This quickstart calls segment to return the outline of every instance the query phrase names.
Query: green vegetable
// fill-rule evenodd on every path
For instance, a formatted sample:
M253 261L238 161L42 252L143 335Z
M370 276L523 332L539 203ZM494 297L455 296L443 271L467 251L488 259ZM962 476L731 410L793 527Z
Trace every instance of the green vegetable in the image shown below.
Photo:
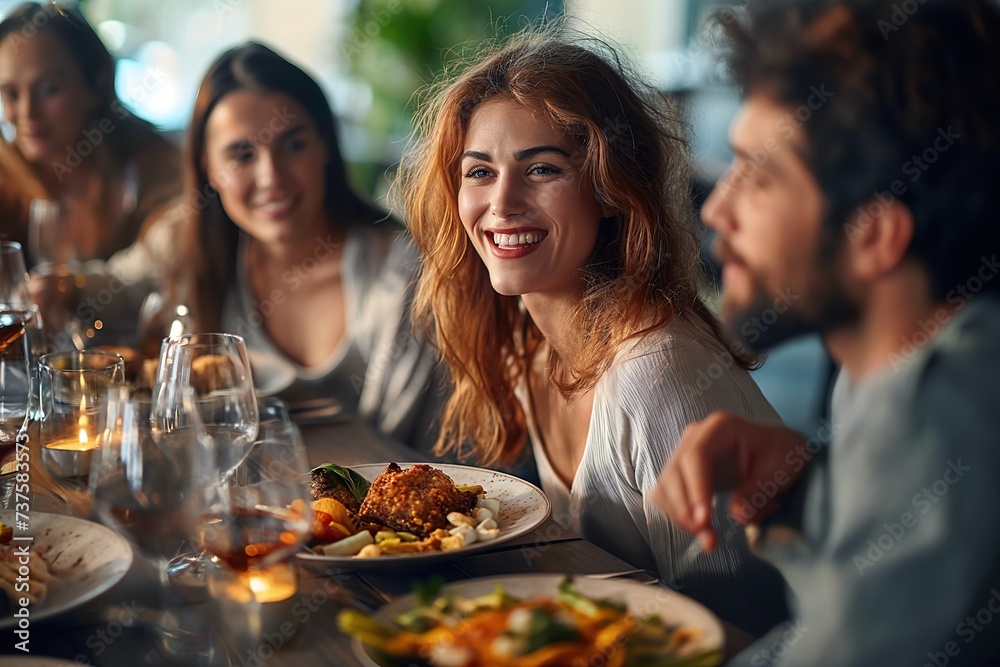
M434 575L422 580L414 581L413 588L416 600L419 606L432 606L440 594L442 588L446 581L442 575Z
M535 608L530 611L531 619L528 633L525 638L524 654L529 654L551 644L562 642L571 642L578 639L579 633L576 628L550 615L543 610Z
M345 633L358 637L362 641L373 646L380 647L395 636L396 632L357 610L351 609L345 609L338 614L337 619L338 627Z
M403 542L411 542L418 541L421 539L412 533L407 532L403 531L398 531L395 535Z
M485 494L484 488L480 485L456 485L457 489L462 492L472 493L475 495L480 496Z
M594 600L579 593L576 589L571 577L565 577L559 585L557 599L569 607L588 617L596 617L600 612L601 608L610 609L622 612L628 611L626 605L606 600Z
M335 483L341 484L347 488L359 503L363 503L371 484L362 476L353 470L330 463L324 463L313 470L322 470L328 479Z

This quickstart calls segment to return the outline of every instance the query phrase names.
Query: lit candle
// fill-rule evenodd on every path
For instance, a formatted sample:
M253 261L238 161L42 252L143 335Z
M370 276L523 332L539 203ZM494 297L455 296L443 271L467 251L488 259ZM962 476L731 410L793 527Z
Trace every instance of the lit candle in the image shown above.
M297 591L297 580L294 568L289 563L282 563L263 570L256 570L240 574L244 583L252 593L256 601L260 603L280 602L293 596Z

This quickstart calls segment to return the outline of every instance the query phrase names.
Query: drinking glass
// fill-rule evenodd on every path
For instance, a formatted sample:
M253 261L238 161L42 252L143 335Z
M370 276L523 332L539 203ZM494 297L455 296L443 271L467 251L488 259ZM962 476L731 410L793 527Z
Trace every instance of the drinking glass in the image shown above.
M60 218L60 208L58 202L42 199L34 199L30 202L28 227L29 247L36 279L52 283L57 292L67 292L72 284L78 288L83 286L82 260L74 240L67 235ZM70 343L77 349L84 349L84 324L76 315L61 305L41 303L45 308L45 314L53 333L62 332L67 344L59 346L65 348Z
M251 452L259 428L259 413L245 343L241 337L229 334L210 333L206 334L190 334L163 340L154 392L154 403L156 412L170 413L184 389L192 388L200 418L206 433L212 442L215 459L213 465L220 495L225 497L230 476ZM202 554L184 554L170 563L170 576L190 586L203 586L209 556Z
M93 451L98 445L101 432L99 426L109 387L124 383L124 360L120 355L105 351L85 350L66 352L56 352L45 355L39 361L41 380L41 406L42 418L40 426L41 460L46 472L70 486L85 486L90 472Z
M219 610L226 641L239 656L259 642L263 633L272 631L292 613L297 584L294 556L309 535L311 522L310 495L307 487L308 467L304 446L297 426L280 418L261 423L258 438L249 454L230 477L230 485L202 518L199 529L202 546L215 557L207 575L209 591Z
M11 477L16 471L16 443L20 440L26 444L27 425L31 412L31 390L32 370L30 349L28 343L27 326L23 311L0 309L0 476Z
M170 415L155 414L151 396L121 385L108 390L101 415L100 442L91 469L89 484L95 512L101 522L119 532L157 565L161 580L166 585L166 564L196 532L197 521L206 511L212 498L213 477L205 477L212 469L214 454L201 426L193 394L190 390L182 391Z
M295 554L309 534L311 521L310 496L306 481L309 470L303 442L297 425L274 419L262 425L258 438L246 457L229 477L230 482L224 493L218 494L209 511L202 517L199 527L200 542L205 549L230 568L238 572L249 572L267 568L283 561Z
M225 480L248 454L255 440L259 424L258 406L244 340L238 335L209 333L187 335L164 339L161 349L154 399L165 409L178 398L178 388L191 387L194 391L200 417L207 433L214 443L220 480Z
M0 242L0 304L6 307L15 308L26 308L31 303L27 285L28 275L21 245L16 242Z
M181 390L169 413L155 411L151 394L122 386L108 390L101 422L101 444L95 455L90 475L90 489L95 513L99 520L129 540L155 568L159 584L153 595L153 615L149 620L155 629L155 649L145 664L162 664L168 657L170 664L203 664L212 653L212 644L207 632L208 620L179 590L172 588L167 564L195 536L199 518L206 513L215 494L214 456L211 443L201 426L193 393L190 389Z
M23 321L29 350L28 363L31 376L31 396L29 402L30 418L40 420L38 359L45 353L45 338L39 306L31 302L28 287L28 276L22 246L16 242L0 242L0 320L0 355L19 337L17 321Z

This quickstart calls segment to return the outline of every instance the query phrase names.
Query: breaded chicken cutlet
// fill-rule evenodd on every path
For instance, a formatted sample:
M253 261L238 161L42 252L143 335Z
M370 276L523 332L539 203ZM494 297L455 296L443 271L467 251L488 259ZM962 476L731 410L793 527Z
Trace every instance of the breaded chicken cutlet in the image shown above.
M372 483L358 514L359 521L384 525L392 530L409 532L424 538L435 530L449 528L448 514L452 512L467 514L475 505L477 498L475 494L459 490L452 479L442 472L428 465L416 464L404 471L395 463L391 463Z

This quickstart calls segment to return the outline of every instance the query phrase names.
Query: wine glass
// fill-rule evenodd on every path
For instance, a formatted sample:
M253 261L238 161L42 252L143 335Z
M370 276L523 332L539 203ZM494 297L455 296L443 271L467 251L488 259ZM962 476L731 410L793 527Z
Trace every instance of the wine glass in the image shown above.
M244 340L238 335L210 333L206 334L190 334L163 340L155 388L155 399L165 410L179 396L178 388L190 387L194 390L200 416L206 432L214 442L220 480L224 481L248 454L255 440L259 424L258 406Z
M0 305L11 308L25 308L31 304L27 284L28 278L22 246L16 242L5 241L0 243Z
M31 357L26 335L30 316L30 300L27 287L27 273L20 244L13 242L1 242L0 247L0 462L8 462L14 452L16 436L27 426L31 388Z
M215 557L207 576L209 590L219 609L227 639L239 656L259 641L263 632L288 618L297 588L294 556L309 535L312 515L309 503L307 458L298 427L289 421L273 419L261 424L258 438L249 454L233 473L226 493L219 495L210 510L202 518L199 528L200 544Z
M154 412L152 396L119 385L108 390L100 426L101 442L91 468L89 484L95 512L100 521L118 532L131 542L156 565L163 585L167 583L167 563L196 532L197 522L209 506L214 477L205 477L213 469L214 456L210 442L202 429L193 393L182 389L169 414Z
M229 334L210 333L206 334L190 334L163 340L154 392L154 401L157 413L169 413L185 388L192 388L202 425L213 444L215 472L221 495L225 495L231 474L250 453L255 441L259 425L259 413L245 343L241 337ZM209 558L204 554L185 554L172 560L169 567L172 578L191 586L202 586Z
M61 332L77 350L85 347L83 322L58 298L50 298L54 295L67 293L73 285L78 288L83 286L82 261L76 242L67 235L60 217L60 207L58 202L44 199L34 199L30 202L28 226L29 247L35 279L52 285L41 293L47 295L42 297L45 316L54 331Z
M310 497L306 482L309 470L303 442L297 425L280 420L272 420L262 425L258 438L248 454L231 475L227 491L218 495L209 511L201 519L198 532L202 546L231 569L241 573L264 569L283 561L295 553L309 534L311 518Z
M38 307L31 303L27 283L28 278L22 247L18 242L0 242L0 494L2 506L7 507L12 499L17 462L16 444L18 440L27 445L27 426L31 418L40 419L38 358L44 353L45 341Z
M92 465L90 483L94 511L99 520L129 540L155 568L159 583L154 607L157 653L150 660L153 664L162 663L164 655L171 656L174 663L200 664L202 656L212 651L200 614L180 603L182 591L172 590L168 567L171 558L196 536L197 521L207 510L215 493L214 456L211 442L202 429L193 392L182 388L168 413L155 411L151 394L122 386L109 390L101 424L101 443Z

